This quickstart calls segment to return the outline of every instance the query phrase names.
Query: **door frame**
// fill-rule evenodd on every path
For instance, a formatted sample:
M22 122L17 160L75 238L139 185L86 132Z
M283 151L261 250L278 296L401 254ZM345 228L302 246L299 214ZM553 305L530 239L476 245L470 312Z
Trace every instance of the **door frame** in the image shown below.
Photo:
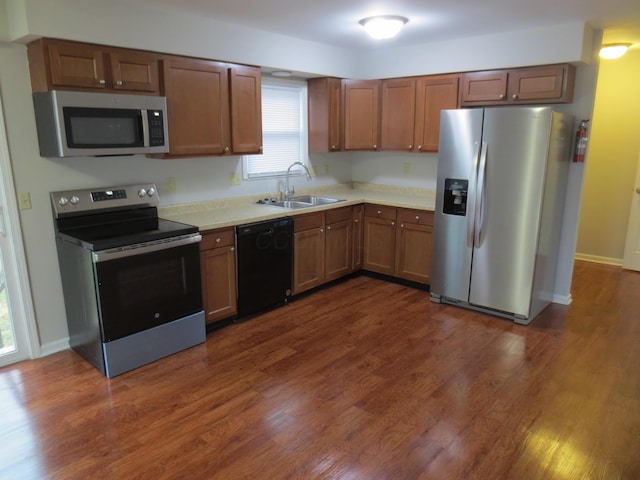
M3 209L7 243L10 255L4 252L4 266L7 289L7 301L9 305L15 335L16 352L0 356L0 366L6 365L27 359L39 357L41 352L29 279L15 188L13 182L13 176L2 99L0 95L0 205Z
M627 232L623 257L622 266L625 269L640 271L640 152L639 155L630 206L630 210L627 228Z

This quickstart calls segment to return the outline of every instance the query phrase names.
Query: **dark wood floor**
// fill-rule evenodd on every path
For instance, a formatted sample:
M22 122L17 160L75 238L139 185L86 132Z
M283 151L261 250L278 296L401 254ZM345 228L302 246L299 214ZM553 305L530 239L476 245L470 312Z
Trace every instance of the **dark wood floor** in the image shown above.
M209 334L206 343L108 381L71 351L0 369L0 479L341 479L348 480L464 479L639 479L640 469L640 275L617 268L577 262L571 307L553 305L529 326L518 326L509 321L429 302L425 292L365 277L356 278L254 319Z

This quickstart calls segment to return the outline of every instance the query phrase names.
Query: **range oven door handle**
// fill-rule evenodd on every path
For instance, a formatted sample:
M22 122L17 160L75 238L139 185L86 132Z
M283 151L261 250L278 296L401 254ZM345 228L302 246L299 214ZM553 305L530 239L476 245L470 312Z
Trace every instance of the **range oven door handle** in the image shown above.
M159 251L199 242L201 241L202 237L199 233L188 235L139 244L129 245L112 249L92 252L93 263L97 263L112 260Z

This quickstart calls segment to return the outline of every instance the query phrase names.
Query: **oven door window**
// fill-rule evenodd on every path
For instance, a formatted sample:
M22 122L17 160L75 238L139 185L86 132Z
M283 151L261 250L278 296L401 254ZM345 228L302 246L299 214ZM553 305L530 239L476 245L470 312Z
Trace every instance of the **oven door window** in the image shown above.
M97 108L65 107L63 109L68 148L115 148L138 147L144 146L144 137L141 111L137 109L119 109Z
M202 310L201 286L198 244L191 244L160 251L101 262L95 264L100 306L103 341L110 341L175 320Z

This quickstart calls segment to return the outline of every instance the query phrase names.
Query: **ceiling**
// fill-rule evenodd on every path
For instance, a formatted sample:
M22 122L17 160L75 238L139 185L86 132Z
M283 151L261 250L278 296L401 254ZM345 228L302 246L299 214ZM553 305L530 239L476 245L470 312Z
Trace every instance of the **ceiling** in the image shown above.
M635 48L640 48L640 0L411 0L168 0L125 0L131 3L140 3L159 8L210 17L215 20L244 26L297 38L350 49L360 50L434 42L457 38L468 37L577 22L584 22L604 31L604 42L632 42ZM368 38L358 23L360 19L377 14L402 15L410 20L398 37L392 40L376 41Z

